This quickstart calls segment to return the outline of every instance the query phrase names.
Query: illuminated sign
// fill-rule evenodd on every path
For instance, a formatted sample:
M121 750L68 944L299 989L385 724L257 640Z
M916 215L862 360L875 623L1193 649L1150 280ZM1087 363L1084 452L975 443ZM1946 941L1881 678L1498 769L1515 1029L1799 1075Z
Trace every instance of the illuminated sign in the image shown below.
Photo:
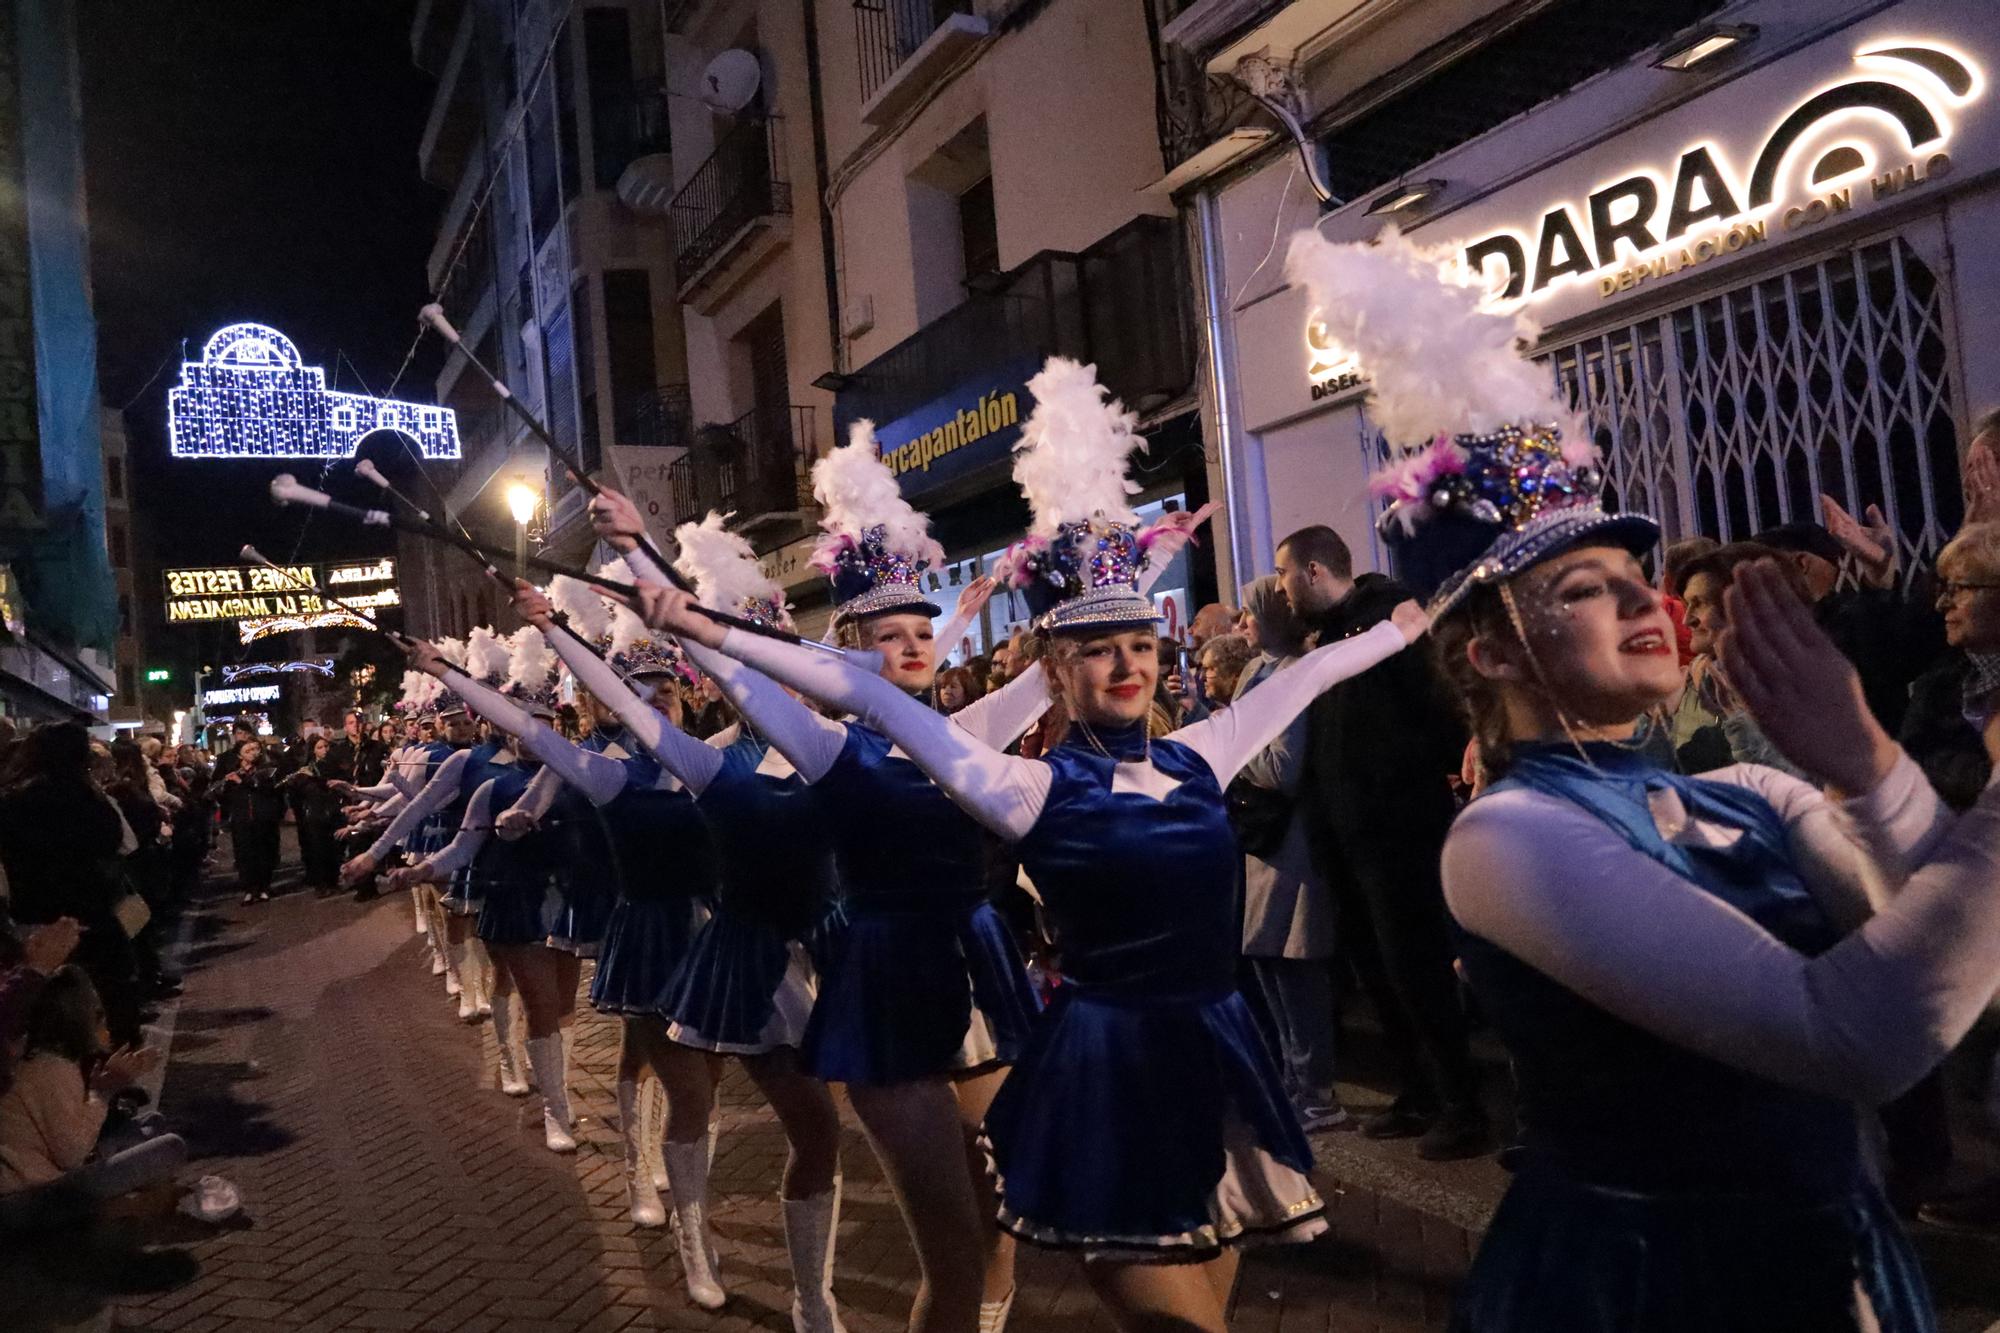
M1307 374L1312 401L1319 402L1360 387L1368 381L1357 357L1332 339L1323 321L1315 315L1307 321L1306 339L1309 361Z
M201 702L203 708L215 706L276 702L280 698L281 688L278 684L218 688L203 692Z
M312 630L341 628L374 629L373 622L337 609L310 614L269 616L245 619L238 622L239 640L245 645L276 634Z
M1984 78L1968 57L1934 42L1892 41L1865 45L1853 58L1867 73L1843 77L1810 94L1778 119L1753 153L1736 162L1720 144L1705 140L1688 144L1670 167L1633 169L1589 192L1582 204L1558 202L1546 207L1534 229L1504 228L1463 246L1465 264L1486 279L1501 302L1541 300L1575 283L1590 282L1604 299L1765 242L1774 233L1795 231L1897 196L1950 173L1951 112L1976 100L1984 91Z
M171 669L159 668L147 669L145 678L148 683L170 682L171 678Z
M233 665L224 665L221 669L221 676L226 685L241 679L265 675L304 672L314 673L330 678L334 675L334 661L331 657L313 660L300 660L285 662L263 662Z
M315 627L359 623L355 617L342 613L321 589L339 589L330 594L358 610L371 611L403 605L395 582L395 561L386 559L323 566L294 564L280 571L262 566L230 566L164 570L167 599L167 619L170 624L226 620L255 621L340 614L343 619Z
M304 366L297 347L279 331L256 323L238 323L217 330L206 343L201 361L182 363L181 382L168 393L170 452L177 457L341 458L352 456L360 439L377 430L396 430L415 440L423 458L455 459L461 455L455 417L451 409L327 390L322 368Z

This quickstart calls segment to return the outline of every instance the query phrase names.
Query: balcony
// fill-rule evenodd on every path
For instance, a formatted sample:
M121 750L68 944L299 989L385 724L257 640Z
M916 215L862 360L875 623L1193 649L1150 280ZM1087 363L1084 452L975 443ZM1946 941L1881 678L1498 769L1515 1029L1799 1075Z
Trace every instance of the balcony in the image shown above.
M687 447L693 438L690 387L684 383L660 386L639 396L621 412L615 424L616 444L647 447Z
M999 382L1020 387L1048 356L1061 354L1097 366L1099 381L1142 416L1182 398L1193 384L1195 363L1191 290L1176 221L1144 214L1080 253L1044 252L1007 273L990 277L961 305L850 374L836 401L836 436L843 438L851 421L868 417L886 429L913 413L970 391L970 400ZM913 496L941 484L927 474L911 474L904 487ZM988 464L1004 466L1006 439L996 433Z
M800 516L811 502L806 459L813 437L812 407L783 405L757 408L730 424L705 426L695 433L692 450L670 464L668 480L675 523L698 520L711 510L734 515L730 525L748 535Z
M607 159L598 168L615 182L615 192L622 203L637 212L658 215L669 212L674 195L669 108L663 83L657 80L636 84L627 113L620 120L607 116L611 128L597 130L599 156Z
M704 315L713 313L714 301L756 262L787 238L792 193L784 163L782 118L744 119L722 137L715 150L671 201L670 214L676 248L676 269L680 298Z
M856 39L862 99L861 118L866 124L888 124L960 59L964 52L988 36L991 25L973 12L971 0L854 0Z

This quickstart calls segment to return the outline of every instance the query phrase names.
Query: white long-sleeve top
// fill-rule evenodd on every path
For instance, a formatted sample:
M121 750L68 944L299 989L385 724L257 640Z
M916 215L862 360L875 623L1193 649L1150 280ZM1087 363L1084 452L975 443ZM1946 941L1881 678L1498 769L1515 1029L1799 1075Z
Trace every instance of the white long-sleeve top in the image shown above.
M890 738L967 812L1005 840L1018 841L1032 828L1046 804L1054 773L1045 762L1010 756L950 718L936 713L881 677L795 645L730 630L722 650L768 676L852 714ZM1384 622L1367 631L1310 653L1237 705L1173 733L1170 738L1200 755L1222 787L1325 689L1385 661L1407 645L1394 623ZM1171 782L1148 762L1119 763L1115 779L1120 788L1145 791L1154 783Z
M1697 1054L1805 1091L1872 1103L1888 1100L1917 1080L1957 1043L2000 984L2000 790L1990 785L1977 804L1954 822L1914 763L1905 755L1874 792L1837 806L1807 784L1766 768L1739 765L1708 776L1757 792L1772 804L1787 828L1796 868L1838 925L1863 924L1817 958L1794 951L1742 912L1635 849L1589 812L1561 798L1526 789L1502 789L1476 800L1455 822L1442 857L1447 903L1460 924L1603 1010ZM1677 800L1654 806L1655 823L1671 841L1710 846L1736 833L1688 818Z
M459 794L471 751L462 748L444 759L416 793L397 812L389 825L365 854L379 863L416 832L426 818L448 806Z
M582 685L617 717L632 737L698 800L724 765L721 747L690 736L646 701L641 699L608 663L569 636L558 634L548 640Z
M596 806L605 806L623 791L628 780L627 768L615 758L577 746L547 726L517 702L452 668L443 673L447 686L460 696L471 710L488 719L502 731L514 737L518 748L556 771L561 781L574 787ZM552 643L569 638L560 634L551 639Z

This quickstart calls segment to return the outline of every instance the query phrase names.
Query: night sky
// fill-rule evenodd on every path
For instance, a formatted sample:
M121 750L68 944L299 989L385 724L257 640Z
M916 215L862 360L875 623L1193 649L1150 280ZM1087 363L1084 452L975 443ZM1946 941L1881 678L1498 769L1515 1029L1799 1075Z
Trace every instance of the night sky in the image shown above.
M185 353L192 357L215 328L246 319L276 326L327 372L330 387L385 395L415 335L416 312L428 299L423 268L446 196L418 178L417 153L434 81L410 62L411 0L79 0L85 144L102 398L130 410L134 506L146 510L137 537L167 564L233 563L246 540L277 559L295 552L300 561L388 551L384 540L319 517L301 539L302 516L271 507L263 489L279 470L315 479L319 463L170 459L165 430L165 397ZM429 400L441 349L428 337L397 390L398 397ZM187 629L153 623L148 657L188 662L196 651ZM149 571L139 598L156 617L161 590ZM287 640L272 640L226 656L265 656ZM350 479L336 467L327 488L345 494Z

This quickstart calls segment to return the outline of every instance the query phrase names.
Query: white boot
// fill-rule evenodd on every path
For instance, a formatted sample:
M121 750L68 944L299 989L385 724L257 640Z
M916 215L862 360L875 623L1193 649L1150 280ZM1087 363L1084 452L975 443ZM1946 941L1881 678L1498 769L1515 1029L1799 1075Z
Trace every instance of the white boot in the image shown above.
M559 1033L530 1039L526 1043L529 1060L544 1103L543 1123L546 1147L554 1153L572 1153L577 1149L564 1076L564 1037Z
M662 1152L667 1114L667 1099L664 1085L656 1079L645 1081L644 1106L647 1162L652 1182L657 1193L664 1194L670 1190Z
M414 915L414 933L426 936L429 932L429 922L423 901L421 886L412 890L412 903Z
M477 977L477 1001L475 1007L478 1016L491 1016L493 1009L492 1000L495 981L495 970L490 956L483 942L475 935L468 938L467 953Z
M795 1279L796 1296L791 1310L794 1333L846 1333L833 1302L832 1281L841 1184L837 1175L831 1192L801 1200L782 1199L786 1245Z
M653 1182L647 1147L650 1118L645 1109L651 1099L643 1085L634 1080L621 1080L616 1084L630 1216L636 1226L655 1228L665 1226L665 1207Z
M501 1091L510 1096L525 1096L531 1089L523 1070L526 1057L514 1028L514 997L510 995L497 998L493 1012L493 1026L498 1052L498 1068Z
M979 1333L1003 1333L1018 1289L1010 1289L1005 1297L998 1301L982 1301L980 1308Z
M719 1279L719 1267L709 1232L707 1209L708 1162L706 1145L702 1142L680 1143L669 1141L662 1146L672 1194L677 1232L676 1238L689 1298L699 1307L710 1310L720 1309L728 1299Z

